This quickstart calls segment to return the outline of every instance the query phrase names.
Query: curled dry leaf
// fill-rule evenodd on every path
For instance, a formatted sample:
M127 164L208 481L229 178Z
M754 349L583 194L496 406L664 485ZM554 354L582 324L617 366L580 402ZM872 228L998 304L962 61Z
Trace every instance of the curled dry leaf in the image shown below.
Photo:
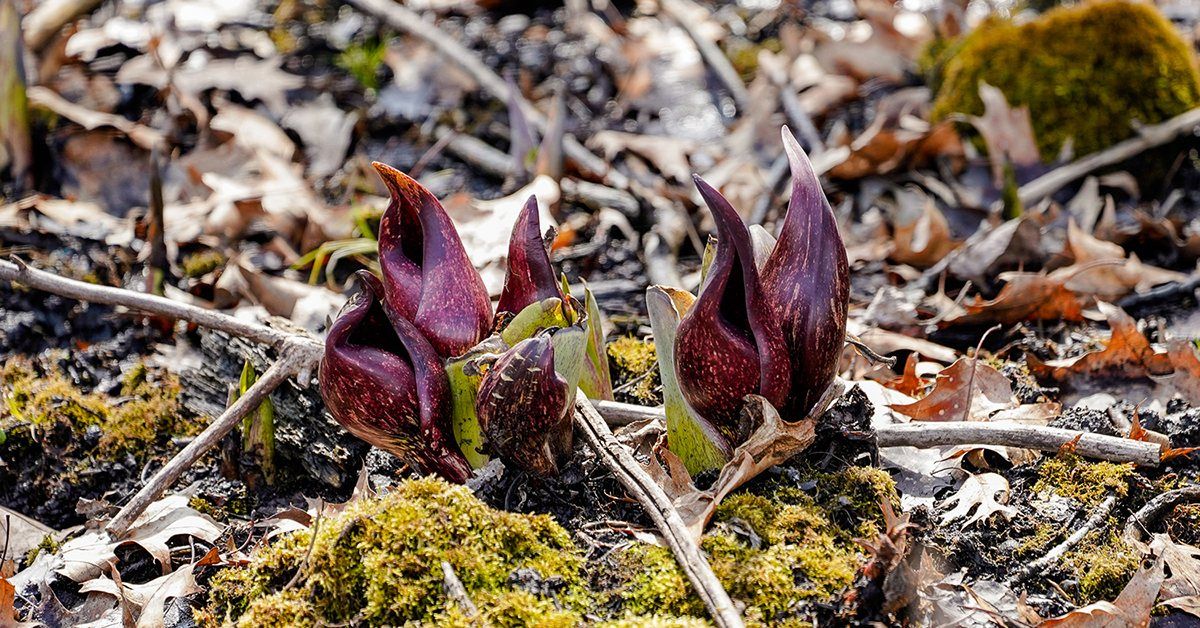
M1009 520L1018 513L1015 508L1002 504L1007 500L1009 489L1009 482L1002 476L994 472L968 476L956 494L947 499L944 506L952 508L942 515L940 522L943 525L966 518L962 524L963 528L979 522L986 522L992 514L999 514Z
M926 197L920 215L914 220L905 224L897 224L894 229L893 238L893 247L889 257L894 261L922 268L932 266L960 245L952 237L947 219L932 200Z
M942 326L973 324L977 325L992 324L1010 325L1025 321L1057 320L1079 322L1084 321L1083 308L1088 302L1066 287L1066 282L1076 273L1075 269L1067 268L1047 274L1022 272L1001 273L998 278L1006 282L1004 286L994 299L986 300L977 297L963 304L963 313L946 319Z
M889 381L883 382L884 386L900 392L906 395L913 396L924 390L927 384L924 379L917 374L917 367L919 360L917 353L910 353L906 361L902 375Z
M1160 557L1151 566L1141 570L1133 576L1117 598L1113 602L1101 601L1088 605L1056 618L1049 619L1040 624L1040 628L1119 628L1144 627L1149 625L1153 608L1164 581L1164 560Z
M187 496L173 495L151 504L120 539L114 541L102 530L89 531L64 543L58 553L60 565L55 570L63 576L80 583L98 578L107 571L108 562L116 559L116 549L127 544L139 545L157 561L165 574L169 572L171 563L171 551L167 541L178 536L189 536L211 544L223 533L223 527L211 518L189 507Z
M1009 380L1000 372L975 358L963 357L939 373L933 390L923 398L913 403L892 405L891 409L919 421L981 421L992 420L998 412L1017 410L1005 418L1014 418L1013 414L1057 412L1057 403L1021 405L1013 393Z
M1126 257L1124 250L1117 244L1101 240L1083 231L1071 220L1068 224L1064 256L1073 260L1076 271L1064 283L1064 287L1077 295L1088 295L1103 301L1115 301L1133 292L1143 292L1157 285L1173 282L1183 282L1189 278L1186 274L1143 264L1135 254Z
M968 119L981 135L987 147L994 183L998 188L1004 184L1004 168L1010 164L1018 170L1027 169L1038 165L1041 161L1032 126L1028 107L1023 106L1014 108L1010 106L1001 90L982 81L979 86L979 94L984 106L984 116L972 116Z
M1107 317L1112 333L1104 348L1078 357L1044 362L1032 355L1028 355L1027 359L1031 372L1040 379L1066 383L1076 378L1088 378L1092 379L1111 378L1131 379L1170 375L1174 372L1168 354L1157 351L1137 328L1136 321L1117 306L1105 303L1098 303L1099 310Z
M1161 604L1173 607L1200 618L1200 549L1191 545L1175 542L1167 534L1155 534L1149 548L1161 558L1169 572L1169 576L1163 581L1161 591Z

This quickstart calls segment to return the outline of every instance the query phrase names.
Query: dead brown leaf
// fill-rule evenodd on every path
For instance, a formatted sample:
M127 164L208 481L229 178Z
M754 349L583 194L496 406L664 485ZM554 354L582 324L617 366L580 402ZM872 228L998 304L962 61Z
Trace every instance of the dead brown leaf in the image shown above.
M1117 598L1113 602L1100 601L1078 609L1059 617L1046 620L1038 626L1041 628L1142 628L1149 625L1154 604L1164 581L1164 560L1160 556L1152 566L1141 570L1133 576Z
M986 421L996 411L1017 406L1008 378L976 358L964 357L939 373L933 390L915 403L892 405L892 409L919 421Z
M1138 331L1136 321L1117 306L1105 303L1098 303L1098 307L1108 320L1112 333L1104 348L1078 357L1043 362L1034 355L1027 355L1027 362L1032 373L1040 379L1058 382L1068 382L1077 378L1099 379L1104 378L1133 379L1171 375L1174 371L1169 355L1155 349L1142 333Z
M914 220L905 224L896 224L893 233L893 247L889 257L898 263L907 264L920 268L927 268L935 264L960 245L952 237L947 219L930 198L925 196L920 215Z
M1028 107L1011 107L999 89L982 81L979 86L979 93L985 109L983 116L972 116L967 118L982 136L987 147L994 183L998 188L1004 184L1004 170L1007 163L1019 168L1038 165L1041 161L1030 119Z
M963 313L946 319L942 325L983 324L995 324L1010 325L1024 321L1057 320L1077 322L1084 320L1083 309L1087 302L1066 287L1065 283L1074 273L1074 269L1061 269L1048 274L1023 272L1001 273L998 278L1006 282L994 299L986 300L979 298L963 303Z
M917 375L917 366L919 361L917 353L910 353L906 361L902 375L892 380L883 382L884 386L910 396L915 396L920 392L924 390L927 384L921 377Z

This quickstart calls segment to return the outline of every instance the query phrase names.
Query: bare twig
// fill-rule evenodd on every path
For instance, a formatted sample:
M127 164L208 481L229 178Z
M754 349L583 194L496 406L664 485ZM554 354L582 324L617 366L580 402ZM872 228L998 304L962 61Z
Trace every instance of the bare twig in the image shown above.
M869 361L876 364L882 364L892 369L895 365L897 360L896 357L890 357L881 355L872 349L860 339L848 333L845 340L846 344L853 346L859 353Z
M580 393L577 397L575 423L589 445L612 471L629 493L639 501L665 538L681 567L704 603L715 624L720 627L735 627L745 625L724 588L716 577L706 559L671 500L660 486L646 473L627 448L616 440L605 421L587 397Z
M1200 107L1183 113L1159 124L1141 127L1134 137L1055 169L1021 186L1018 191L1018 197L1023 205L1029 206L1049 196L1068 184L1097 170L1129 159L1149 149L1168 143L1185 134L1193 132L1200 123ZM1002 207L1002 200L992 205L993 212Z
M1158 444L1071 430L1007 422L918 422L881 426L875 429L878 447L908 446L922 448L974 444L1010 446L1055 453L1063 445L1079 437L1075 453L1084 457L1117 462L1131 462L1144 466L1155 467L1160 463L1161 448ZM626 425L635 421L664 417L662 407L647 407L608 401L596 401L595 405L601 414L614 425Z
M1153 443L1072 430L1007 422L917 422L878 427L875 431L878 447L910 446L922 448L971 444L1010 446L1055 453L1064 445L1079 437L1074 453L1084 457L1117 462L1132 462L1142 466L1155 467L1161 462L1161 446Z
M548 119L521 95L510 90L509 85L494 71L481 61L477 55L462 45L432 22L424 19L417 13L391 0L345 0L348 4L383 21L389 25L421 40L467 72L488 92L500 101L507 102L511 98L521 107L530 123L540 132L545 134L549 126ZM623 174L609 167L607 162L590 151L570 133L563 135L564 153L585 170L600 178L609 185L623 190L628 189L629 179Z
M1180 503L1193 502L1200 502L1200 486L1193 485L1165 492L1152 499L1131 516L1124 529L1124 535L1127 541L1143 541L1148 532L1165 513Z
M45 0L36 4L23 20L24 38L30 49L36 52L45 46L66 24L83 15L89 13L101 4L103 0Z
M311 369L320 354L314 354L306 338L298 335L286 342L279 358L255 384L187 446L177 454L139 490L106 527L106 531L114 538L118 538L126 532L137 517L202 456L214 447L252 411L256 409L279 385L300 371Z
M1049 550L1045 555L1031 562L1016 572L1013 577L1013 581L1020 582L1037 575L1046 569L1058 563L1062 556L1075 547L1091 532L1101 527L1114 508L1118 500L1116 494L1111 494L1098 505L1084 524L1078 528L1062 542Z
M708 11L691 0L660 0L660 5L666 14L683 28L694 43L704 60L729 91L739 111L744 112L749 108L751 100L749 92L737 71L718 45L700 32L695 15Z
M438 143L444 145L447 151L469 164L477 167L491 175L503 179L508 178L513 172L512 160L503 152L472 136L461 134L446 126L435 127L434 136ZM640 204L636 197L628 192L600 184L563 177L559 182L565 200L576 201L593 208L611 207L632 218L640 216Z
M0 279L19 283L28 287L87 302L121 306L170 318L185 320L207 328L219 330L254 342L272 347L279 351L289 342L307 343L310 353L323 351L323 344L317 339L245 321L223 313L157 296L113 287L97 285L74 280L30 267L15 256L11 261L0 260Z
M464 585L449 562L442 560L441 565L443 576L443 588L446 595L452 600L457 603L468 619L473 619L479 616L478 609L470 597Z

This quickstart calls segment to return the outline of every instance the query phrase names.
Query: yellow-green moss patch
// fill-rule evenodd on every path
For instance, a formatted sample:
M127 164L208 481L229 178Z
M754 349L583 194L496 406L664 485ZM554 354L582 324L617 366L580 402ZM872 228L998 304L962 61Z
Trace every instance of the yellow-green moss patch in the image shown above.
M609 357L612 370L614 388L625 390L630 397L639 402L653 405L661 402L660 391L661 383L657 373L657 362L655 346L652 342L632 336L623 336L608 343L606 350Z
M4 403L0 416L0 429L12 430L22 426L32 430L65 429L74 434L81 434L94 426L100 429L99 451L107 455L128 453L141 454L149 445L177 436L193 435L201 429L199 423L183 419L180 415L177 399L180 384L174 376L164 375L155 379L142 363L133 366L123 379L119 398L96 392L84 392L60 373L40 373L28 360L16 359L8 362L0 371L0 390Z
M1035 493L1048 490L1068 498L1074 499L1085 505L1094 506L1100 503L1107 495L1112 494L1123 497L1128 493L1130 479L1134 472L1132 464L1122 464L1102 461L1098 462L1089 462L1074 454L1061 454L1055 457L1045 460L1039 470L1040 477L1034 486Z
M1115 530L1120 530L1120 523L1110 519L1107 529L1090 532L1075 549L1065 555L1063 563L1076 579L1081 603L1085 604L1101 600L1114 600L1140 566L1140 554L1123 540Z
M547 516L519 515L492 510L465 489L432 479L405 481L385 497L360 501L339 515L321 522L307 562L304 558L312 536L309 531L298 532L256 551L249 566L223 571L212 580L208 622L255 626L267 623L302 601L312 606L303 613L326 624L353 621L368 625L399 625L408 622L454 624L462 613L443 593L442 561L449 562L491 625L572 625L591 600L580 573L584 560L565 531ZM557 582L553 598L539 598L509 583L510 575L522 568L534 569L542 579ZM305 571L292 589L283 590L299 568Z
M717 510L712 527L700 544L708 554L714 571L732 597L746 604L746 616L749 623L772 625L798 621L797 607L807 601L832 602L851 586L864 558L855 539L875 537L882 528L881 502L898 500L893 482L886 472L871 468L855 467L836 473L808 474L816 488L811 493L792 487L771 488L766 495L743 492L730 496ZM622 568L631 575L624 588L614 593L628 612L641 613L657 610L679 616L703 617L703 608L687 586L668 549L638 544L621 555ZM758 540L747 539L747 527Z
M939 44L943 51L940 65L940 79L932 113L936 121L957 113L979 115L984 110L977 91L981 80L1000 89L1011 104L1028 106L1040 151L1046 160L1055 157L1066 140L1072 139L1077 156L1100 150L1135 134L1131 123L1155 124L1200 104L1200 80L1191 49L1152 4L1106 0L1056 9L1022 26L996 17L985 22L959 42Z
M201 277L223 266L227 260L224 254L219 251L210 249L186 255L181 261L183 273L186 277L195 278Z

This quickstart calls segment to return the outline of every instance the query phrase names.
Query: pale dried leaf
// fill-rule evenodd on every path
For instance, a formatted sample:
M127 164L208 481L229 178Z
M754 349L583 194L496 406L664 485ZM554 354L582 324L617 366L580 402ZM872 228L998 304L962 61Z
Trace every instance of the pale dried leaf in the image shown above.
M941 515L940 523L944 525L965 518L962 527L966 527L979 522L986 522L992 514L999 514L1006 519L1010 519L1017 514L1016 508L1001 503L1007 501L1009 490L1009 482L1002 476L994 472L968 476L957 493L946 500L944 506L952 508Z

